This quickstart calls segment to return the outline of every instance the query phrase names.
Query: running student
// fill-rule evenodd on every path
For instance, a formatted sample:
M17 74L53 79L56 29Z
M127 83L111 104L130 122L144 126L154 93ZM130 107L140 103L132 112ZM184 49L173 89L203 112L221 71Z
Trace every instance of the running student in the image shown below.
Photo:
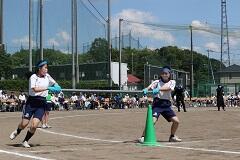
M174 89L176 84L175 80L171 80L171 68L167 66L166 66L161 69L160 78L160 80L157 80L151 83L148 87L143 90L144 94L147 94L148 90L151 88L154 96L152 107L153 118L154 126L157 121L160 115L162 115L168 122L172 122L170 138L169 136L169 142L181 142L182 140L175 135L176 132L179 124L179 120L175 113L172 109L171 107L172 105L170 99L171 101L171 92L175 90ZM145 130L144 130L141 138L139 138L139 142L142 143L144 142Z
M52 126L48 125L49 119L49 113L52 109L54 107L53 98L54 95L50 92L49 92L47 97L46 98L47 104L46 106L44 115L42 119L42 127L43 129L52 128L50 127Z
M19 135L22 130L29 124L31 117L32 119L30 129L28 130L26 135L22 143L23 147L30 148L30 146L28 143L29 139L33 136L36 130L36 129L41 121L45 111L46 105L47 107L46 98L48 94L48 90L54 93L57 93L61 91L61 88L51 76L47 73L48 71L47 61L43 60L42 60L37 63L36 68L37 68L36 73L31 75L29 79L29 96L27 100L25 108L23 110L22 119L18 126L16 130L15 130L10 134L10 138L11 140L15 139L17 135Z

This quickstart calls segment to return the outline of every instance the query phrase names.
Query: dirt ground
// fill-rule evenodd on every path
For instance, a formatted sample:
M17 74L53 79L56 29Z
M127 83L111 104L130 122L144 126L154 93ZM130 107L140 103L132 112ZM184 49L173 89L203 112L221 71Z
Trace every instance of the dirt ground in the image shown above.
M209 108L189 108L187 113L181 112L177 114L181 122L178 130L177 135L183 139L183 142L177 143L168 143L170 128L170 123L166 122L164 118L160 118L156 125L156 134L161 146L153 147L140 146L136 141L140 136L145 125L147 109L106 110L82 111L55 111L50 113L50 125L53 127L49 129L38 129L36 133L29 142L32 147L28 149L22 147L21 142L25 136L27 128L12 142L9 138L9 134L16 128L21 116L21 112L9 113L0 113L0 137L0 160L15 160L19 159L23 160L32 159L47 160L51 159L68 160L113 160L144 160L149 159L178 160L233 160L240 159L240 108L227 108L227 111L216 111L216 108L211 107Z

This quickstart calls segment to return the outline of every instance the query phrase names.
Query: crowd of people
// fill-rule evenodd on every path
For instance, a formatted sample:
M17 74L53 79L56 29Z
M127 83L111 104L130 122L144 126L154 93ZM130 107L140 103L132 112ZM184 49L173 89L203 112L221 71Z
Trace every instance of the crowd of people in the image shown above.
M57 110L61 111L66 110L76 110L99 109L116 109L139 108L145 108L149 103L153 101L152 98L146 95L141 95L141 97L137 94L132 95L128 94L114 94L110 99L109 95L105 95L93 93L88 93L90 94L79 92L74 92L70 95L65 96L63 92L57 94L52 94L51 100L47 102L50 103L51 110ZM181 107L186 113L186 107L208 107L217 106L217 95L210 97L194 97L190 100L189 96L184 90L182 93L177 90L180 89L176 87L176 89L172 96L173 98L173 103L177 108L179 112ZM21 111L26 102L28 95L22 91L17 93L15 92L7 92L0 89L0 112L10 112ZM223 95L224 105L227 107L240 107L240 92L234 94L232 93L227 95Z
M8 112L21 111L26 102L27 95L23 92L19 92L21 93L17 96L14 92L10 92L10 94L6 94L8 93L2 90L0 90L0 110L1 112L8 111Z
M139 97L136 93L133 97L128 94L124 94L126 95L122 96L119 94L114 95L111 99L109 96L99 94L99 95L93 93L89 94L78 93L74 92L71 95L65 96L63 92L58 93L60 94L55 94L51 93L51 98L47 101L50 106L51 106L51 110L73 110L77 109L81 110L90 109L118 109L137 108L141 108L146 107L148 101L152 100L145 95L141 97ZM4 91L0 90L0 111L3 112L8 112L21 111L26 102L28 96L25 92L20 92L19 96L18 94L14 92L10 92L10 94Z

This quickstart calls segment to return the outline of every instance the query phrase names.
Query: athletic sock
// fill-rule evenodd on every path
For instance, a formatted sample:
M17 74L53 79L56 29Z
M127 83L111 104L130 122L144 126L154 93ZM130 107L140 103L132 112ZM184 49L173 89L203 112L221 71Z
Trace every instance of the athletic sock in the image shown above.
M23 142L26 141L28 142L30 138L35 134L33 133L32 133L29 131L28 131L24 140L23 141Z
M23 129L17 128L17 134L21 134L20 133L22 130Z
M175 136L171 134L170 137L171 138Z

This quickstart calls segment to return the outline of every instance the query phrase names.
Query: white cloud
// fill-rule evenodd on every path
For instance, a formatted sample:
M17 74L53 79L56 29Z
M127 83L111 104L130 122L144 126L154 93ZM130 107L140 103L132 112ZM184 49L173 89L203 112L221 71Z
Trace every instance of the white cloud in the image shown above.
M204 23L198 20L193 20L191 24L192 27L195 28L208 28L210 27L206 24L208 23Z
M62 42L63 44L67 44L71 41L71 37L69 33L65 31L61 31L56 34L57 38L56 36L57 40L58 40Z
M123 30L124 32L124 30L129 32L131 30L133 35L136 35L141 36L147 38L164 41L172 45L175 40L174 36L169 32L163 31L161 31L159 27L158 29L145 25L146 24L130 23L126 24L128 25L122 25ZM119 13L114 16L112 23L113 28L118 34L119 19L122 18L122 19L132 21L144 23L156 23L158 19L151 14L152 13L140 11L135 9L124 9Z
M54 38L50 38L47 42L48 45L53 45L57 47L60 46L59 42Z
M240 45L240 39L235 38L231 37L229 37L229 43L230 47L234 47L232 48L237 47Z
M28 35L25 35L25 36L18 38L13 39L12 42L16 45L20 46L20 45L24 46L28 46L29 44L29 39ZM32 43L34 46L34 42L32 39Z
M208 22L202 22L198 20L193 20L191 24L193 30L193 34L197 34L196 33L200 35L201 36L210 37L214 38L215 36L220 34L220 32L218 30L214 29L211 28L207 23Z
M180 49L185 50L190 50L192 48L185 46L181 46Z
M213 51L220 52L220 45L214 42L210 42L205 44L205 48L209 49Z
M148 46L148 50L149 49L153 51L154 51L158 48L153 46Z
M71 41L71 37L68 32L64 31L61 31L57 33L56 34L54 37L52 37L47 40L46 39L46 44L47 46L51 46L54 45L55 47L64 46L68 45ZM14 45L19 46L21 45L25 47L29 45L29 39L28 35L25 35L25 36L18 38L13 39L12 42ZM33 46L35 45L35 41L32 41Z
M202 53L202 47L197 46L193 46L193 50L199 53Z
M69 53L69 51L64 49L60 49L61 52L67 54Z
M71 37L68 32L64 31L61 31L57 33L56 34L55 36L50 38L47 40L47 44L48 46L52 46L53 45L57 47L61 46L65 46L69 44L71 41Z
M143 22L153 22L157 20L158 19L151 14L152 13L140 11L135 9L123 9L123 10L115 16L118 18L120 18L132 21Z

